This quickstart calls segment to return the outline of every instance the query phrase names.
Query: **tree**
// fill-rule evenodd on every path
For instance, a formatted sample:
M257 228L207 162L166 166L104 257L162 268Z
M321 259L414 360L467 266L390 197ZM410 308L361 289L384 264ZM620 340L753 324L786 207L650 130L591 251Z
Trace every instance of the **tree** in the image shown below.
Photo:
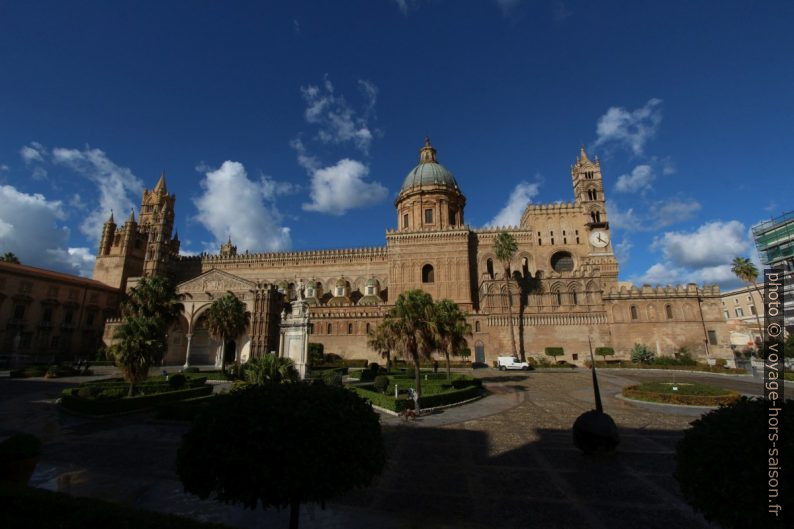
M757 283L758 270L749 258L735 257L732 262L731 269L734 274L743 282L753 285L755 289L763 299L763 295L761 292ZM763 328L760 320L758 308L755 303L755 299L751 297L759 332L761 335L761 339L763 343Z
M631 358L633 362L638 363L644 363L648 364L652 363L655 357L655 353L644 344L635 343L632 349L631 354Z
M261 385L270 383L297 382L299 379L299 374L292 359L283 357L278 357L273 354L266 354L257 357L246 363L243 369L244 376L247 381L253 384Z
M318 384L296 383L252 386L214 398L205 412L194 420L177 453L177 473L187 491L204 499L212 496L221 502L242 504L245 508L290 507L290 528L298 528L300 503L321 503L350 490L367 486L382 472L386 459L378 416L368 403L347 389Z
M794 465L780 463L780 455L794 454L794 438L790 432L794 431L794 400L779 401L774 415L780 435L771 449L768 438L770 415L768 404L763 398L753 399L742 397L735 402L712 411L693 422L676 446L674 478L679 482L682 495L689 504L703 513L706 519L724 528L745 529L762 527L772 529L790 527L790 515L774 516L771 510L772 504L782 506L782 513L794 512L794 496L784 488L794 481ZM773 481L777 483L780 495L765 502L758 500L769 496ZM760 454L756 459L751 455Z
M595 350L595 354L601 356L602 356L603 360L606 361L606 356L612 356L616 353L612 347L596 347Z
M399 333L398 329L394 329L395 321L388 319L384 319L380 324L369 330L367 342L368 347L380 354L382 358L386 359L387 365L387 372L391 369L391 352L396 350Z
M420 364L421 358L429 359L433 350L438 349L434 334L430 323L432 319L433 301L431 295L419 289L414 289L401 293L381 325L389 340L393 340L396 350L405 357L410 358L414 365L415 387L416 392L421 398L421 381ZM417 399L417 412L420 407Z
M243 333L248 322L248 315L245 310L245 306L233 293L228 293L212 302L206 314L208 330L210 335L222 341L221 352L221 369L225 374L226 357L226 342L234 338Z
M10 252L7 252L0 256L0 262L5 262L15 264L20 264L20 262L18 258L14 253Z
M508 298L509 325L511 341L512 353L513 357L518 357L515 338L512 305L512 296L510 290L510 266L511 262L518 250L517 244L514 237L507 232L502 232L495 238L493 247L497 258L502 264L504 271L504 280ZM522 350L521 360L526 361Z
M450 356L460 354L467 346L466 338L472 336L472 329L465 316L456 303L448 299L441 299L434 304L432 312L433 316L430 322L438 347L445 355L447 374L447 379L451 380Z
M123 372L126 380L130 382L129 395L134 395L134 385L147 378L150 367L161 361L167 349L166 336L167 329L178 315L180 307L176 300L175 290L171 281L163 277L156 276L151 278L143 278L130 291L127 298L121 305L122 320L114 334L114 343L111 347L111 352L116 364Z
M561 347L547 347L543 350L547 356L550 356L556 360L556 357L563 356L564 354L564 349Z

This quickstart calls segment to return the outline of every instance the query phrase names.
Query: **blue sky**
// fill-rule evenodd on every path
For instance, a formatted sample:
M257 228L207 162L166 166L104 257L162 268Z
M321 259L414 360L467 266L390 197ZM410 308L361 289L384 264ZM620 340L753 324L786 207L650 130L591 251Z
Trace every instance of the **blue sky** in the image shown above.
M794 17L792 2L575 2L508 0L362 0L342 2L123 2L0 2L0 252L13 251L29 264L90 275L101 223L112 207L120 221L165 169L169 190L177 195L176 224L186 252L214 251L230 231L240 251L383 245L385 229L395 226L394 199L405 174L415 165L423 137L430 135L441 163L453 171L468 199L465 216L472 227L517 222L525 203L572 200L569 169L582 143L602 160L613 237L621 260L621 279L642 283L711 282L732 286L728 264L734 256L754 254L747 230L758 221L794 208L791 159L794 148L794 65L789 27Z

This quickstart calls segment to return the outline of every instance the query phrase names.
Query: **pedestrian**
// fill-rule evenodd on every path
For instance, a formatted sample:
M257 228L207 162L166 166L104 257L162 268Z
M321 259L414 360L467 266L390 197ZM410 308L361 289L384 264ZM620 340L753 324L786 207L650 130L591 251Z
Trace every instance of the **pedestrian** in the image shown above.
M438 365L439 367L438 361L434 361L433 364L433 368L434 374L437 374L438 372Z

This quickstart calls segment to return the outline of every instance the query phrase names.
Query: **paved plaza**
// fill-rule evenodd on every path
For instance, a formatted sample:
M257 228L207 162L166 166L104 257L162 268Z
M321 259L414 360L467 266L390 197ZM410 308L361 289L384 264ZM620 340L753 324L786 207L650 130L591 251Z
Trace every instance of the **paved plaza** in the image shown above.
M300 525L305 528L554 528L558 527L607 528L688 528L711 527L683 502L673 477L675 444L689 424L702 410L683 410L673 406L641 405L615 398L623 386L640 381L673 377L672 373L606 370L599 373L605 409L620 427L621 441L617 454L605 457L585 457L572 446L570 427L578 415L594 407L590 372L583 369L567 372L502 373L489 369L476 371L491 394L477 402L435 413L406 424L392 416L382 416L389 460L387 469L372 488L351 493L326 506L305 506ZM187 423L158 420L148 412L97 421L58 412L53 400L70 382L0 378L0 436L22 429L44 438L43 457L32 481L35 486L121 502L144 509L174 513L245 528L286 527L287 512L251 511L197 499L184 493L174 471L176 450ZM676 381L707 381L748 394L761 394L760 380L747 376L731 377L703 374L675 373Z

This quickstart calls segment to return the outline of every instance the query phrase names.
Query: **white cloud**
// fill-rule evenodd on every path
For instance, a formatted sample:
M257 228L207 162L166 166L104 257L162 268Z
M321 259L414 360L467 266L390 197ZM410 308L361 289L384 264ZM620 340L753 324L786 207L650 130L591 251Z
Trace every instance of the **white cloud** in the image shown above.
M345 158L341 160L334 165L314 170L311 175L310 193L311 203L306 203L302 206L304 210L339 215L350 209L374 205L386 198L388 191L384 186L377 182L368 182L364 180L369 171L368 167L358 161Z
M741 222L734 220L726 222L714 221L702 225L692 232L667 232L662 236L654 239L653 247L661 249L665 258L675 265L700 268L728 264L732 261L734 257L744 255L750 248L750 244L745 235L745 227Z
M368 123L372 115L377 98L378 89L372 82L365 80L358 80L359 87L364 97L364 104L362 112L358 112L353 109L342 95L337 95L332 82L325 76L322 86L312 85L301 87L302 96L307 105L303 115L307 122L318 127L318 138L322 143L339 144L351 142L362 152L367 153L374 135Z
M595 143L596 147L609 144L616 144L630 148L634 154L642 154L645 145L655 134L662 120L661 105L661 100L652 97L642 108L630 111L622 107L612 107L597 121L597 139Z
M88 248L68 248L69 229L60 224L67 218L61 201L51 200L40 194L26 194L9 185L1 185L0 193L0 253L11 252L17 255L23 264L89 276L93 269L94 257Z
M609 223L614 228L629 231L639 232L644 231L655 231L692 218L701 208L700 203L691 199L677 198L644 203L642 210L646 213L637 213L633 207L622 211L615 200L606 201L606 205Z
M277 184L265 176L258 182L250 180L242 163L226 160L217 170L206 169L205 177L200 183L203 193L193 200L199 212L196 218L214 235L214 241L205 244L207 251L217 252L220 244L226 241L229 234L239 251L276 251L288 248L291 243L289 228L280 225L282 217L272 201L275 196Z
M615 244L615 254L618 260L618 262L624 265L629 260L630 256L630 252L633 246L632 243L628 237L624 236L621 241Z
M408 1L409 0L395 0L395 2L399 10L405 15L407 14L409 8Z
M687 232L668 232L654 239L650 249L663 251L663 261L652 265L642 275L630 279L636 283L664 284L683 283L717 283L723 288L732 288L740 285L740 281L735 276L731 270L731 261L738 256L743 256L750 252L753 246L748 237L744 226L741 222L733 220L728 222L714 221L703 224L693 231Z
M510 12L520 4L522 0L495 0L497 4L500 8L504 14L508 14Z
M521 216L529 203L539 192L539 183L529 183L524 181L517 184L511 193L506 204L493 219L486 224L487 227L516 226L520 223Z
M48 173L44 166L47 155L46 149L38 142L31 142L30 145L23 146L20 150L20 155L25 163L25 165L32 168L32 177L36 180L46 180Z
M82 150L63 148L59 147L52 150L51 160L55 164L67 167L82 175L95 185L99 194L98 202L91 212L86 216L80 226L80 231L93 241L97 241L101 236L102 226L112 209L120 218L126 218L127 214L135 205L133 197L137 199L144 187L143 182L134 175L130 169L119 166L112 162L102 150L87 147Z
M615 187L616 191L625 193L642 192L649 191L652 187L652 182L656 178L650 165L643 164L635 167L630 174L624 174L619 176Z

